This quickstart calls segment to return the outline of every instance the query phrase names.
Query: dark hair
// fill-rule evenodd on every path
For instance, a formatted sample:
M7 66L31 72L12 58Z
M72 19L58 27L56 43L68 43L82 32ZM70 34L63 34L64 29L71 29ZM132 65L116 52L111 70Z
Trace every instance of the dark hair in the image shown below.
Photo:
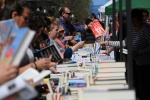
M122 13L122 20L125 21L126 19L126 15L123 11ZM121 12L118 12L118 21L121 13Z
M92 22L92 20L88 18L85 18L84 21L87 26L90 22Z
M6 3L4 9L2 17L2 21L3 20L11 19L12 17L12 12L15 12L13 11L17 12L18 15L21 15L23 13L24 9L24 7L30 8L29 7L26 1L24 0L6 0L5 3ZM14 1L16 2L13 2Z
M96 15L94 13L90 13L89 16L91 18L97 19Z
M21 15L23 12L25 7L29 8L29 7L26 1L24 0L19 0L15 2L14 3L12 7L12 11L16 11L18 15Z
M140 9L143 10L141 11L147 14L147 17L149 17L149 13L148 10L144 9Z
M92 20L88 18L85 18L84 21L87 26L90 22L92 22ZM87 31L88 33L92 33L92 30L88 28Z
M2 20L5 20L13 18L12 17L12 11L10 6L5 6L3 10L2 16Z
M60 16L62 16L62 13L65 12L65 7L61 7L59 11Z
M143 19L143 17L142 10L137 8L135 10L134 8L131 12L131 17L133 18L131 19L136 18L140 21L144 20Z
M46 27L50 25L51 25L51 21L48 19L50 18L44 17L44 27Z
M42 27L46 25L46 24L43 17L41 16L40 12L31 12L30 16L29 17L29 25L28 26L29 28L38 32L38 30Z

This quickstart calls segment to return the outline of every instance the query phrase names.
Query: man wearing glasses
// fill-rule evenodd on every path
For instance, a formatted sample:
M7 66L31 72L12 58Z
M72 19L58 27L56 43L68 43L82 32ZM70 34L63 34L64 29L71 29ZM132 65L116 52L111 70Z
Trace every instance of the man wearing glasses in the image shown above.
M26 27L28 24L28 19L30 18L28 18L30 14L30 10L29 7L26 2L22 1L16 1L18 2L14 2L10 7L10 4L8 7L7 3L9 4L9 2L7 2L6 3L4 10L4 12L2 14L2 20L3 20L5 21L1 21L0 26L1 26L0 29L0 34L1 36L4 32L5 34L5 38L6 40L4 40L4 37L3 39L5 42L8 38L13 30L14 29L20 28L22 27Z
M74 32L79 32L84 30L87 28L83 25L75 26L70 23L70 18L72 14L69 8L68 7L64 7L62 8L61 8L59 12L60 14L60 18L58 19L60 24L62 25L65 31L65 36L72 36L76 33Z

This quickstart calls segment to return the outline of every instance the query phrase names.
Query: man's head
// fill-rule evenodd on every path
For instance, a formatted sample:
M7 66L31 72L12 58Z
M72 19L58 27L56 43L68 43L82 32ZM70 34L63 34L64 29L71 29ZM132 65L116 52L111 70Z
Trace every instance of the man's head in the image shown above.
M140 9L133 9L131 13L132 20L132 24L134 28L139 29L142 25L143 21L143 17L142 10Z
M141 9L142 11L143 17L143 21L146 22L148 21L149 13L146 9Z
M24 1L17 1L13 4L12 9L12 17L16 22L19 28L20 27L24 27L28 25L29 16L30 14L30 10L28 4Z
M68 7L65 7L61 8L59 12L61 17L65 20L63 21L69 20L71 15L71 11Z
M30 13L30 10L28 4L23 0L15 0L15 1L10 3L9 1L8 3L8 0L7 1L5 5L4 12L3 13L2 20L4 20L11 19L11 18L15 20L18 26L18 27L22 27L27 26L28 22L28 18Z

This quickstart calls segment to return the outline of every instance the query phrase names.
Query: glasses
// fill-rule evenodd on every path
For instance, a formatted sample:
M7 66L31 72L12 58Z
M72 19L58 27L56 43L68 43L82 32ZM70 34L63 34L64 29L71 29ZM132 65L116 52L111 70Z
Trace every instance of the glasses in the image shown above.
M64 14L71 15L71 11L70 13L66 13Z
M64 30L60 30L62 31L59 31L59 33L64 33Z
M29 23L29 17L25 16L26 15L21 15L27 23L28 21Z

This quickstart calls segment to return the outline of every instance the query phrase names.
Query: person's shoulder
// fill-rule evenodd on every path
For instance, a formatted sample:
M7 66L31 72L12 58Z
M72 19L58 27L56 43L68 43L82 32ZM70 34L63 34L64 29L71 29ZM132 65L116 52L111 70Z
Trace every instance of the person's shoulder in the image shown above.
M150 24L148 23L144 23L143 26L148 29L150 30Z

